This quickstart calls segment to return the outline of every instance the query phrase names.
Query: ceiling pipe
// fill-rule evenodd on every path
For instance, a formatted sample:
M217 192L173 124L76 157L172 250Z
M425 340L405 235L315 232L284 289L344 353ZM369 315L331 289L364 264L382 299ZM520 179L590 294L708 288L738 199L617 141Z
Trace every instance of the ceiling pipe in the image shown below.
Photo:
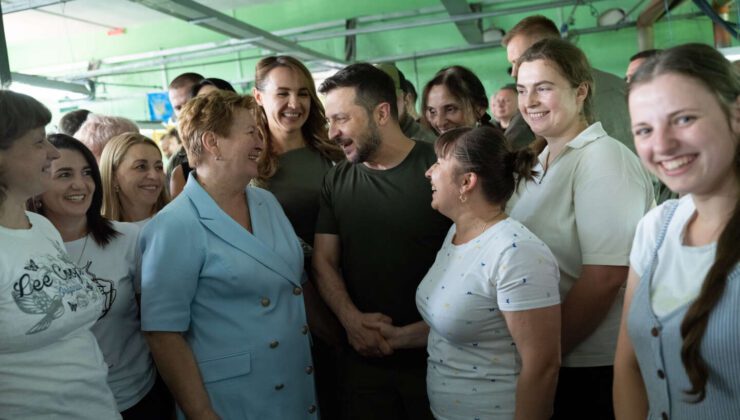
M250 38L255 39L252 43L256 46L280 53L289 53L301 60L323 60L328 67L340 67L346 64L343 60L308 48L232 17L192 0L128 0L165 14L233 38L239 39Z
M203 44L199 46L188 46L159 51L136 54L102 59L97 64L103 66L114 63L142 61L138 63L133 63L81 71L77 70L70 72L66 66L58 69L67 74L59 74L57 78L67 80L75 80L120 74L133 70L138 70L170 64L191 61L197 59L224 55L244 50L257 48L256 44L263 38L253 36L252 38ZM352 35L391 31L408 28L475 20L490 17L543 10L549 8L556 8L580 3L584 0L563 0L548 3L504 9L488 12L473 13L462 16L436 18L413 22L384 24L370 27L303 35L288 39L295 42L344 37ZM358 18L358 22L364 22L415 15L413 12L398 12L396 13L363 18ZM293 28L274 32L277 36L297 29ZM48 68L41 68L31 72L35 72L47 74ZM431 9L444 11L444 7L440 6ZM87 63L80 63L81 68L87 67ZM315 28L323 24L310 25ZM342 21L341 26L346 23Z
M473 20L469 21L455 22L456 27L465 40L470 45L479 44L483 43L483 34L480 25L480 20ZM468 4L467 0L441 0L441 1L449 16L456 16L467 15L476 12L480 12L480 5L475 5L478 10L474 10L474 4Z
M66 3L71 0L25 0L27 1L13 3L3 6L2 10L2 14L7 14L37 9L54 5L62 3Z
M653 24L664 16L668 12L685 0L651 0L650 4L642 12L637 19L638 43L638 51L642 51L654 48L654 41Z
M731 46L731 38L730 34L723 26L716 22L713 24L714 32L715 48L725 48ZM729 16L732 0L713 0L713 8L716 14L725 21L729 21Z
M301 35L291 38L291 40L298 42L314 41L347 36L406 29L450 23L454 23L470 21L487 18L504 16L508 15L521 13L540 12L544 10L572 5L582 4L584 0L563 0L559 1L554 1L532 5L516 7L487 12L473 13L464 15L448 16L423 20L419 21L380 25L348 31L340 31ZM602 0L592 0L591 2L604 1Z

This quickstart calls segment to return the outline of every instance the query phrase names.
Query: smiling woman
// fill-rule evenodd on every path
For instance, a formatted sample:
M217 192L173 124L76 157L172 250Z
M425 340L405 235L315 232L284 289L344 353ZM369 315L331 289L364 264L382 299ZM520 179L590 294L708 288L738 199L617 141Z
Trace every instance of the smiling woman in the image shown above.
M180 116L180 131L190 164L194 167L181 194L142 229L142 325L158 368L174 395L180 410L180 418L281 418L317 418L309 337L303 298L303 255L298 239L275 198L267 191L247 185L258 175L258 159L264 143L261 128L263 115L253 97L222 91L216 91L187 101Z
M687 44L663 51L642 64L634 75L630 86L629 105L637 151L644 165L672 190L685 195L679 200L669 200L646 215L638 226L630 257L630 272L615 365L614 396L618 419L658 417L677 419L740 419L740 401L735 397L740 391L740 353L737 344L740 340L740 276L738 240L740 229L740 75L734 66L716 50L704 44Z
M49 186L52 164L61 154L45 139L44 126L51 121L51 114L44 106L31 97L0 89L0 250L0 391L0 404L3 418L120 419L113 395L106 382L107 367L90 328L101 315L105 298L89 273L78 268L65 252L62 238L52 224L44 217L24 210L24 202L34 195L42 193Z
M522 184L512 200L511 216L521 222L548 245L556 257L560 271L560 291L563 296L562 325L563 360L555 402L555 419L577 418L585 411L595 418L611 418L613 412L611 399L612 365L628 263L628 256L637 222L653 205L652 183L632 152L606 133L599 122L594 122L590 110L593 82L590 65L584 53L569 42L558 39L546 39L536 43L520 56L517 82L519 109L534 133L543 138L546 146L539 155L536 169L542 176Z
M486 112L488 105L488 99L482 83L478 77L469 69L461 66L451 66L440 70L426 85L422 94L422 114L421 123L430 128L438 135L457 127L472 127L482 125L490 125L491 117Z
M137 244L139 229L135 224L109 221L101 215L102 195L102 182L94 155L82 142L63 134L51 134L48 139L60 152L60 158L52 162L50 188L31 202L38 213L48 218L61 234L67 251L76 266L93 276L93 281L103 294L103 314L91 329L97 340L108 366L108 383L115 396L118 408L125 420L140 418L167 418L173 410L171 399L161 381L157 382L154 364L140 329L139 312L136 296L138 289L136 280L139 263Z
M102 215L111 220L144 223L169 202L169 195L164 185L165 179L161 151L154 141L137 133L127 133L114 137L103 150L100 163L103 186L103 198Z

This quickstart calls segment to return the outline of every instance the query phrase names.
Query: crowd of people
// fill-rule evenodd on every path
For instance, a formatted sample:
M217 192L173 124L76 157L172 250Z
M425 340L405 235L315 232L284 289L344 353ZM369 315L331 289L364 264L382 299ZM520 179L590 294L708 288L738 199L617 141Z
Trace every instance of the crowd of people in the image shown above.
M256 64L254 91L241 95L225 80L185 72L168 85L177 125L161 145L141 134L133 121L77 110L64 115L53 135L45 132L52 115L36 98L0 89L0 418L119 419L445 419L740 419L740 187L740 72L712 47L692 43L632 56L625 80L593 68L581 49L561 38L555 23L542 16L529 16L514 26L503 39L514 80L489 97L476 73L458 64L441 69L421 89L421 113L415 114L416 89L393 64L352 63L316 86L308 67L290 55L264 57Z

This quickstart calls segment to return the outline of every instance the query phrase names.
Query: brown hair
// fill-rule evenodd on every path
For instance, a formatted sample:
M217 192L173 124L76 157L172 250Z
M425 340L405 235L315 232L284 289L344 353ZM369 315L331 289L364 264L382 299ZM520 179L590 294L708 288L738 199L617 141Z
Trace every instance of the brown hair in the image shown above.
M326 124L326 117L324 108L316 93L316 89L312 75L302 62L291 56L282 55L262 58L256 65L255 72L255 86L257 90L264 91L270 71L278 67L284 67L292 70L294 74L303 78L307 86L310 98L310 107L308 117L301 129L302 134L308 148L318 151L323 157L334 162L344 159L344 154L338 146L329 140ZM259 174L256 181L260 186L266 186L268 181L277 171L279 164L279 158L270 134L268 122L263 109L263 130L265 134L265 148L258 163Z
M483 194L490 203L505 206L520 182L524 180L531 180L536 173L532 169L537 157L532 150L525 148L513 152L500 129L488 126L475 127L460 127L444 132L437 140L435 144L435 150L438 156L453 157L458 163L461 173L473 172L480 178Z
M724 293L728 277L740 260L740 248L737 244L737 239L740 235L740 196L738 196L731 217L718 238L715 260L703 282L699 295L689 307L681 325L681 332L683 339L681 358L691 384L691 389L686 391L687 395L695 396L694 402L701 402L706 397L706 386L709 375L708 367L701 354L701 344L712 311ZM731 126L732 111L740 94L740 74L736 68L716 50L704 44L686 44L662 51L642 64L633 77L629 87L630 92L638 85L649 83L657 77L666 74L676 74L691 78L704 86L709 92L713 93L727 117L727 124ZM735 183L740 184L740 147L736 146L739 140L736 135L736 144L734 166Z
M554 22L548 18L542 15L533 15L525 18L518 22L515 26L510 29L502 39L502 44L505 48L514 37L521 35L529 37L533 37L539 40L549 38L560 38L560 33Z
M252 96L239 94L222 90L217 90L202 96L197 96L188 101L183 107L179 120L178 128L183 146L187 153L189 165L196 168L199 163L203 150L202 137L207 131L223 137L229 136L235 113L239 109L246 109L256 122L260 135L264 138L263 126L265 126L261 109Z
M104 217L111 220L120 221L124 221L125 216L120 198L114 187L114 182L116 171L123 160L126 154L131 147L138 144L145 144L154 147L161 154L160 147L151 139L138 133L129 132L115 136L111 139L103 150L100 160L100 169L103 188L103 199L101 212ZM157 201L153 208L153 214L159 211L170 201L170 197L166 187L163 186Z
M0 90L0 153L12 147L14 142L31 130L45 127L51 120L51 113L45 106L31 96L14 92L9 90ZM7 187L6 182L3 178L4 169L0 165L0 207L5 200Z
M465 67L456 65L441 69L435 75L425 86L422 94L421 119L421 123L428 128L435 131L428 119L426 114L427 102L429 93L434 86L440 85L444 85L453 97L454 97L462 104L464 113L472 117L472 120L480 124L490 124L491 118L486 111L488 108L488 98L482 83L475 73ZM478 110L483 110L483 114L478 118Z

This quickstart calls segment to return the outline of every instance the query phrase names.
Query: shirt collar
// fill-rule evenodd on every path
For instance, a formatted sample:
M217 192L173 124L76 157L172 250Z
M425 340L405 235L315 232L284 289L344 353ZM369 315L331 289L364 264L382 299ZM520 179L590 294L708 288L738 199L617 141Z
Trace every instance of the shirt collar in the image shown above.
M607 134L604 130L600 122L595 122L588 127L578 135L572 140L566 144L566 147L577 149L581 148L588 144L601 138L607 136Z

